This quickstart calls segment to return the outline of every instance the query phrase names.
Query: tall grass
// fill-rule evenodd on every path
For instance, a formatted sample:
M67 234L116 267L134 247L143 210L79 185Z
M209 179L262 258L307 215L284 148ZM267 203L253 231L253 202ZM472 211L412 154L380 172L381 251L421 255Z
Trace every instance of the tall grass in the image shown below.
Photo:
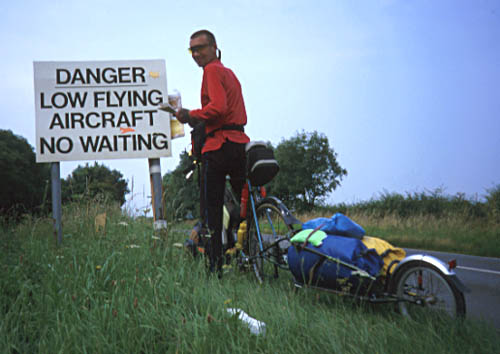
M477 220L468 220L456 215L452 215L438 218L431 215L402 218L392 215L379 218L364 214L353 214L352 217L363 225L369 235L375 235L402 247L449 252L453 252L471 255L494 257L500 257L500 226L489 225Z
M173 245L186 239L187 224L170 224L168 235L154 235L151 220L141 219L133 220L121 214L118 208L94 203L67 206L63 212L64 243L57 248L53 235L51 219L26 218L18 227L3 230L0 257L2 270L0 304L0 350L5 353L90 353L293 353L316 352L341 353L412 353L435 352L444 353L467 352L496 353L500 344L497 333L485 323L471 321L455 322L439 318L425 317L413 322L396 314L391 306L381 305L376 306L358 305L346 299L311 290L294 291L289 278L281 279L270 284L258 285L251 274L231 269L220 279L206 275L204 259L196 259ZM266 323L266 334L255 336L238 319L227 315L226 307L241 308L252 316ZM94 216L103 212L108 213L106 232L95 232Z
M339 212L344 213L363 227L369 235L381 237L400 247L414 248L450 252L455 252L480 256L500 257L500 212L498 200L500 200L500 188L491 190L486 202L467 199L461 194L454 196L445 196L441 190L403 195L395 193L386 193L375 199L350 205L346 204L319 207L315 211L299 216L303 221L320 216L330 216L334 213Z

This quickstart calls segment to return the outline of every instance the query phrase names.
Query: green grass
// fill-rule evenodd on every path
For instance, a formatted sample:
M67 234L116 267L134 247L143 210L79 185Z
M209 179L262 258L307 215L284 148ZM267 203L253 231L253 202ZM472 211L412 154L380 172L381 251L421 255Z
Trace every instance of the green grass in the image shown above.
M182 249L174 247L174 243L184 241L189 224L170 224L168 235L153 235L151 219L130 220L115 209L107 208L108 222L105 234L94 231L94 217L104 207L88 204L66 208L63 212L64 238L60 248L55 245L51 220L28 218L15 228L3 231L0 258L2 270L0 304L0 351L7 353L299 353L427 353L497 353L500 346L499 334L486 323L468 320L456 322L427 317L414 321L401 317L388 305L358 305L345 298L306 289L295 292L288 278L269 284L259 285L251 274L231 270L221 279L207 276L203 259L194 259ZM226 314L227 307L235 307L266 323L266 335L255 336L237 319Z
M471 255L493 257L500 257L500 185L487 191L484 202L478 199L467 199L463 193L459 193L453 196L446 195L443 188L439 188L433 191L413 192L402 194L384 192L378 198L354 204L342 204L316 207L313 212L299 218L304 221L319 216L329 217L337 212L347 215L363 227L369 235L381 237L397 246L430 250L461 253Z
M500 258L500 222L489 222L483 219L467 218L461 214L455 214L438 217L431 215L420 215L404 217L394 214L390 214L383 216L375 216L369 212L345 210L345 214L365 229L367 235L379 237L398 247L410 248L448 252L487 257L495 257ZM299 220L304 221L319 217L331 217L332 212L323 210L318 212L299 215Z
M396 245L402 247L449 252L488 257L500 257L500 225L485 224L476 220L465 220L458 217L445 217L437 218L430 216L413 217L401 219L393 217L387 217L380 219L358 215L357 219L361 221L365 227L367 234L376 235Z

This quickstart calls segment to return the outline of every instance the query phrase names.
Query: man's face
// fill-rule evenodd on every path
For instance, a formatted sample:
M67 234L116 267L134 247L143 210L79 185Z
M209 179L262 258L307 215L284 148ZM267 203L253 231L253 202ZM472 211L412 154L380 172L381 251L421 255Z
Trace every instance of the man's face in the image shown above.
M194 38L190 40L190 47L193 58L197 64L201 67L203 67L212 61L217 58L216 51L216 45L214 44L210 45L207 37L203 34Z

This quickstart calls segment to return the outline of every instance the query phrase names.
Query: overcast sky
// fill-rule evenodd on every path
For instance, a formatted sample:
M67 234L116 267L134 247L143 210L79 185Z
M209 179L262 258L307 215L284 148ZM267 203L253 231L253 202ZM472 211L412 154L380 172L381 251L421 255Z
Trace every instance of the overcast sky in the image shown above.
M302 130L324 133L338 156L338 162L349 171L341 186L327 198L330 203L346 202L351 203L378 197L383 191L400 193L430 191L441 188L448 194L464 193L471 198L481 197L500 181L500 1L462 0L295 1L291 0L269 1L232 0L224 1L21 1L3 1L0 5L0 44L2 51L0 70L0 128L12 130L35 146L35 119L33 77L33 61L80 61L150 59L165 59L169 94L174 88L181 92L184 107L199 108L202 71L192 60L187 50L190 34L199 29L209 29L214 33L222 53L222 62L236 73L242 85L248 116L247 131L252 140L268 140L275 145ZM146 207L150 193L148 164L146 159L98 161L113 169L119 170L130 183L134 179L134 198L129 206L140 209ZM179 153L189 146L189 138L172 141L173 158L161 158L162 173L172 170L177 166ZM61 177L65 177L85 161L61 162Z

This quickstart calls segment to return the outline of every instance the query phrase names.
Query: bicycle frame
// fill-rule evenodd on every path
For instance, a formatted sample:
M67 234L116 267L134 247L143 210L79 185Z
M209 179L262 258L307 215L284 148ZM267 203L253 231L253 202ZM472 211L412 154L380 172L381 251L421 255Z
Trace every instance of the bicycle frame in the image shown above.
M263 246L261 234L260 229L257 218L256 211L256 201L257 197L255 191L252 187L250 181L247 179L248 188L250 204L251 206L251 211L254 223L255 223L256 227L259 244L259 248L260 250L259 255L254 256L250 258L250 255L246 255L243 250L240 251L248 262L251 258L255 258L259 256L263 251Z
M261 257L265 257L266 252L283 241L289 241L291 237L283 237L273 242L265 248L264 247L263 238L258 221L256 208L258 202L261 198L259 195L257 190L253 187L247 178L247 182L249 187L249 197L252 216L256 231L259 247L259 251L257 255L251 256L243 254L248 260ZM281 202L280 200L274 197L269 197L276 205L280 210L287 224L290 225L300 223L288 210ZM288 269L288 266L276 262L271 258L265 258L275 265L283 269ZM276 231L268 213L267 217L272 229L272 233L275 235Z

